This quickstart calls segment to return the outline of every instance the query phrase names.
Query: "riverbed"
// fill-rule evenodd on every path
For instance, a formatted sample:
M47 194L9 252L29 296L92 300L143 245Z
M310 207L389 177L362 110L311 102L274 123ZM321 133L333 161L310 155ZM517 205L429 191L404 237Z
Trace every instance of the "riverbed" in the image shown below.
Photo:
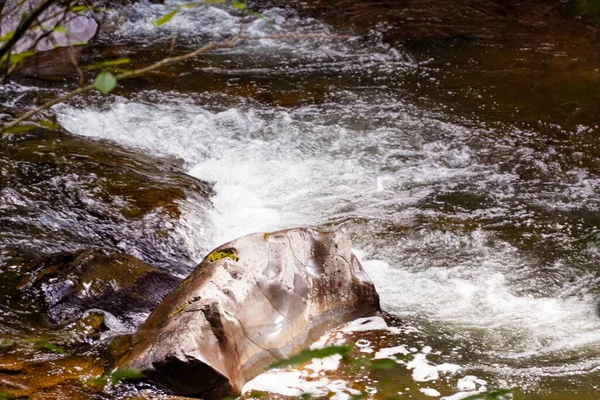
M583 44L568 46L577 39L577 30L567 32L556 25L507 34L475 24L452 40L418 36L406 41L393 40L393 22L341 24L338 17L275 4L258 7L263 18L249 17L223 6L211 5L180 13L159 29L151 23L179 3L139 3L110 14L98 44L140 65L166 55L174 33L180 54L210 41L226 40L241 29L253 36L287 33L321 33L348 37L332 38L246 41L122 85L109 96L95 94L53 107L61 127L74 136L110 141L138 153L177 161L184 172L213 185L212 207L188 197L182 201L176 238L181 250L173 275L184 277L213 247L248 233L303 226L346 232L381 297L383 309L402 322L385 334L380 348L406 346L407 360L438 369L438 378L424 380L415 375L416 367L401 363L393 370L375 371L366 387L369 396L423 399L456 395L461 392L509 389L520 399L599 399L600 321L598 314L600 173L597 111L598 61ZM2 87L4 105L27 107L27 102L64 92L63 83L27 79ZM134 255L168 269L168 252L156 256L148 245ZM356 333L353 339L374 342L377 335ZM136 250L136 244L125 244L119 248ZM5 333L21 335L12 325Z

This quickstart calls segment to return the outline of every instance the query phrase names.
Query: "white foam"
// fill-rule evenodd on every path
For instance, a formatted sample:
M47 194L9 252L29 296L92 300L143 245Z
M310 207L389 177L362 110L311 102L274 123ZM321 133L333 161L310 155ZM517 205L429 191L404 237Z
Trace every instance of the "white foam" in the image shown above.
M411 353L406 349L407 348L403 345L393 347L389 348L384 348L378 351L377 352L373 358L373 359L392 358L397 358L394 356L398 354L407 355Z
M422 389L418 389L426 396L433 397L438 397L441 395L440 392L435 389L431 388L420 388Z
M444 246L439 242L450 240L450 244L454 246L454 240L461 240L460 246L471 253L471 257L454 263L452 268L432 265L425 269L416 268L414 272L406 269L394 268L385 262L376 260L363 260L362 264L378 289L383 301L383 308L405 316L417 315L424 316L429 320L460 326L490 330L486 337L488 349L496 355L499 350L512 357L527 357L546 352L592 345L599 341L598 331L600 324L595 313L595 300L591 294L565 298L547 297L537 297L515 294L507 276L516 265L526 269L527 260L520 260L515 248L505 245L496 249L489 247L483 232L475 232L473 238L455 237L440 237L439 232L423 232L423 240L433 246ZM399 246L409 253L415 244L407 238ZM423 262L431 262L424 258L403 265L414 265Z
M472 391L477 389L477 386L483 387L483 391L485 391L485 385L488 383L484 380L480 379L475 376L471 375L467 375L459 379L457 383L457 388L461 391Z

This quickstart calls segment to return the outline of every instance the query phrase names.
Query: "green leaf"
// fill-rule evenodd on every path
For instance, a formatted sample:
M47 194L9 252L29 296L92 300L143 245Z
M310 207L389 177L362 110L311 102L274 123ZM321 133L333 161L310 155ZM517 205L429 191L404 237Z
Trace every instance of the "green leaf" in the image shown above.
M33 343L40 347L47 349L58 354L67 354L67 352L63 349L51 343L44 339L34 338L28 338L28 339L21 340L26 343Z
M15 32L14 31L10 31L5 34L1 36L0 35L0 40L1 42L5 42L11 39L13 36Z
M111 373L109 375L110 380L113 385L115 385L124 380L139 380L144 378L143 374L135 370L129 369L121 369L123 370L118 370Z
M98 74L93 84L95 88L105 95L111 92L116 86L117 81L112 73L104 71Z
M247 10L247 6L244 2L232 1L232 8L237 9L242 11L246 11Z
M88 69L88 70L105 68L117 66L127 64L131 62L130 58L118 58L120 59L109 60L105 60L90 64L84 67L84 69Z
M6 392L0 392L0 400L9 400L10 398L10 394Z
M110 380L111 385L116 385L122 381L127 380L139 380L145 377L142 373L131 369L123 369L112 372L103 375L88 381L92 385L101 387L107 385Z
M157 27L159 27L170 21L178 12L180 10L174 10L164 15L153 22L153 24Z
M10 65L15 65L21 62L27 58L35 54L35 52L33 51L28 51L17 54L7 54L3 56L0 60L0 64L5 63L8 59L10 63Z
M345 357L351 351L352 347L350 346L332 346L324 348L313 350L307 350L303 351L298 354L287 359L281 360L274 363L269 366L268 369L276 368L280 368L300 364L311 360L314 358L324 358L332 355L339 354Z
M17 125L6 129L2 129L1 133L6 134L12 134L25 132L38 128L37 126L33 125Z
M63 349L45 340L37 340L35 343L39 346L55 353L64 355L68 353Z
M370 361L370 368L377 370L390 370L396 367L397 363L393 360L391 359L386 358L382 359L375 359Z
M71 34L70 33L70 31L63 27L58 26L54 28L53 31L57 33L61 33L67 35Z
M49 120L46 119L38 121L39 124L49 129L56 130L60 128L60 127L56 122Z
M189 9L193 9L201 5L212 4L221 4L225 3L225 0L205 0L201 1L187 4L181 6L181 8Z
M104 375L91 379L87 380L86 382L91 385L98 387L103 387L107 385L108 383L108 377Z
M69 7L69 11L73 13L76 13L81 11L88 10L89 8L88 6L80 5L77 6Z

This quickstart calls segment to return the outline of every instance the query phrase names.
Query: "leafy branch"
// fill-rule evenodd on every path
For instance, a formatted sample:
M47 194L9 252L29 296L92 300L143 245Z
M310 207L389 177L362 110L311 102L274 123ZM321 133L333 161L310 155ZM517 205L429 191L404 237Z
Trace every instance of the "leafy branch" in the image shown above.
M68 93L42 104L38 107L27 112L10 122L0 128L0 132L5 134L12 133L16 133L35 128L35 126L31 126L27 129L23 126L17 126L22 122L26 121L41 111L46 110L55 105L66 101L95 89L105 94L113 90L118 82L130 78L137 77L166 66L177 63L189 60L205 53L219 49L224 49L233 47L241 41L266 40L286 40L319 39L342 40L347 39L349 36L337 35L318 34L279 34L260 36L247 36L238 34L227 41L218 43L213 42L205 45L191 52L181 55L172 57L168 57L148 66L119 74L115 76L108 72L101 73L92 84L80 87Z

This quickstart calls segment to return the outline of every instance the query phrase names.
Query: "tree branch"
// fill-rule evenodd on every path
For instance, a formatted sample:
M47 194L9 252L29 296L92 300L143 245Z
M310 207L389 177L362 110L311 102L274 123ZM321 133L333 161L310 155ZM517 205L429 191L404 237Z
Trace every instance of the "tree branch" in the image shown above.
M188 60L213 50L232 47L240 41L247 40L259 40L263 39L276 40L315 39L332 39L341 40L349 38L349 36L318 34L282 34L278 35L256 36L247 36L237 35L225 42L217 43L210 43L189 53L173 57L168 57L146 67L116 75L115 78L118 81L142 75L168 65ZM48 109L53 106L94 89L94 85L92 84L86 86L80 87L62 96L49 101L36 108L29 111L17 118L1 127L0 132L9 129L30 118L39 112Z

